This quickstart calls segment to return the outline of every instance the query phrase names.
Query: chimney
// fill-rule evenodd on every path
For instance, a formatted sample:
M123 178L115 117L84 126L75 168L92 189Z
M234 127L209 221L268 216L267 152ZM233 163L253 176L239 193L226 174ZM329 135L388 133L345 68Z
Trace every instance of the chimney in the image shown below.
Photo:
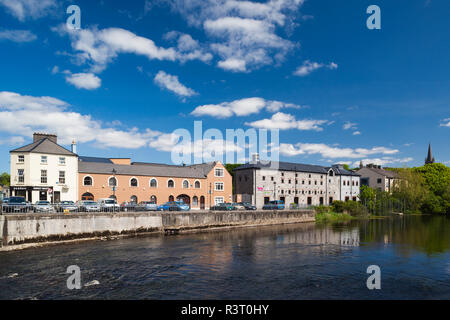
M77 152L77 148L76 141L75 139L72 141L71 148L72 153L76 154Z
M34 133L33 136L33 142L36 142L46 138L53 142L57 144L57 136L54 134L36 133Z
M256 164L260 162L260 158L258 153L256 153L252 155L252 163Z

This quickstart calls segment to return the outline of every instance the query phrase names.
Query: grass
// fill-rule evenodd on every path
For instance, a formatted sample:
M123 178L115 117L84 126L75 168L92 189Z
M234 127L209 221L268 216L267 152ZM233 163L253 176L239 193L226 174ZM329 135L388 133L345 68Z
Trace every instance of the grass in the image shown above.
M355 217L353 217L348 214L344 213L327 212L323 212L321 213L317 213L316 216L316 222L344 222L349 221L353 219L355 219Z

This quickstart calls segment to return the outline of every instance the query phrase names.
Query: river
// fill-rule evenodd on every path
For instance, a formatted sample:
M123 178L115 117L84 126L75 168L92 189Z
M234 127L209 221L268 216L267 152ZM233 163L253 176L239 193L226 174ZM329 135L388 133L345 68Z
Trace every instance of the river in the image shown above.
M108 241L95 241L43 247L12 252L0 252L0 299L357 299L450 299L450 218L435 216L407 216L365 221L355 221L342 225L321 225L310 223L252 228L243 228L213 232L167 236L151 236ZM80 266L82 289L74 290L67 289L67 268L72 265ZM379 265L381 274L381 289L369 290L366 285L369 265Z

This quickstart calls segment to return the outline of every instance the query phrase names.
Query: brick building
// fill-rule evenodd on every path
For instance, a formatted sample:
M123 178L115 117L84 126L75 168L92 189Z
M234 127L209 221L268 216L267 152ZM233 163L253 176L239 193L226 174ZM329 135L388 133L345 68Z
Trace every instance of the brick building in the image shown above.
M79 157L78 174L79 195L82 200L97 200L101 198L115 197L119 203L126 201L130 202L153 201L159 204L180 199L190 205L192 209L207 209L218 202L230 202L232 198L232 177L221 162L216 162L186 166L179 166L162 164L131 162L131 159Z

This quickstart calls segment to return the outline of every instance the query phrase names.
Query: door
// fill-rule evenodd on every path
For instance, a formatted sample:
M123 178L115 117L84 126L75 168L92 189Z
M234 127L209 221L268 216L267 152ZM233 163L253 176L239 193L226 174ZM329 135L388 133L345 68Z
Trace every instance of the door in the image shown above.
M307 203L308 205L312 205L312 197L308 197L307 199Z
M55 200L52 202L56 203L59 203L61 199L60 193L59 191L55 191L54 194L53 199Z

